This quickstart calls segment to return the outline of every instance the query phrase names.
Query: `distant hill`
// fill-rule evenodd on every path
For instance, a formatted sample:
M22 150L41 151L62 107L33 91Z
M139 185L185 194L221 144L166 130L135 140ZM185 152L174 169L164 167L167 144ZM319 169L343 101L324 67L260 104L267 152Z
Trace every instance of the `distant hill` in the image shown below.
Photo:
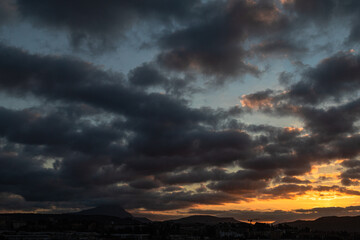
M150 223L153 222L149 219L145 217L134 217L134 219L142 223Z
M108 205L103 205L93 208L81 211L73 214L80 215L84 215L88 216L92 215L103 216L107 216L116 217L122 219L133 219L138 221L142 223L148 223L152 221L148 219L143 217L135 217L125 210L120 206L115 204Z
M186 224L194 224L198 223L205 224L214 225L220 223L242 223L233 218L222 218L209 215L194 215L192 216L191 216L174 220L169 220L169 222L172 222Z
M118 205L102 205L97 207L85 210L84 210L73 214L82 215L98 215L111 216L121 218L132 218L134 217L120 206Z
M328 231L339 231L356 232L360 232L360 216L352 216L354 217L349 216L343 217L330 216L328 217L322 217L317 219L313 221L306 221L300 220L292 222L284 223L292 227L303 228L307 227L313 230Z

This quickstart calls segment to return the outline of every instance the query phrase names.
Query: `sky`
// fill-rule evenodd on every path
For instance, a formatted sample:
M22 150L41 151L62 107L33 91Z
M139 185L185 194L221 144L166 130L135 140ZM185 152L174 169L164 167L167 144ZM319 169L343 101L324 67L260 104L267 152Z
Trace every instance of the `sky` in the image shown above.
M239 220L255 219L265 222L280 222L334 215L360 215L360 54L360 1L354 0L93 0L0 0L0 213L61 213L78 211L104 204L119 204L134 215L162 220L197 214L233 217Z

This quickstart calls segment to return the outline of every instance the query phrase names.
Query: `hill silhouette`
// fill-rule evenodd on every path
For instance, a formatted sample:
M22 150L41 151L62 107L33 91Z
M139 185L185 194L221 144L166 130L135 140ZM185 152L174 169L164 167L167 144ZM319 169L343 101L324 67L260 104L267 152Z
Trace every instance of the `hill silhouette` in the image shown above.
M103 205L93 208L85 210L75 213L73 214L82 215L96 215L111 216L121 218L134 218L134 217L120 206L115 204L110 204L106 205Z
M307 227L313 230L328 231L339 231L356 232L360 232L360 216L348 216L340 217L334 216L331 216L327 217L322 217L312 221L308 221L300 220L292 222L284 223L292 227L302 228L306 228Z
M85 210L79 212L73 213L72 214L88 216L105 216L116 217L122 219L133 219L143 223L148 223L152 221L144 217L135 217L124 209L119 205L115 204L108 204L106 205L101 205L97 207Z
M241 223L241 222L235 219L230 217L226 218L217 217L209 215L195 215L191 216L178 219L172 220L168 220L171 222L185 224L194 224L198 223L211 225L221 223Z

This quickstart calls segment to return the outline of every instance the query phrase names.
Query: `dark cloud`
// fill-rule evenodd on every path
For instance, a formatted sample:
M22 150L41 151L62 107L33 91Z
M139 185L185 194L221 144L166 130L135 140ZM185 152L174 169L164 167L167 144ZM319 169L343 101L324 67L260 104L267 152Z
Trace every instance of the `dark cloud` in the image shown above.
M331 186L319 186L315 188L314 189L314 190L323 192L330 191L334 191L345 194L350 195L360 195L360 191L348 189L348 188L335 185Z
M347 39L347 43L355 42L359 41L358 28L360 5L358 1L354 0L343 1L339 0L321 0L317 1L311 0L298 0L290 1L284 0L283 8L297 17L296 22L298 26L304 25L304 23L313 23L322 27L327 26L331 21L335 19L337 20L341 19L343 22L345 18L350 21L349 28L350 26L350 33Z
M77 59L66 57L42 56L29 53L2 45L0 50L0 71L2 76L0 83L3 92L17 96L31 95L54 103L55 109L30 108L21 110L0 109L0 115L3 120L0 125L0 134L4 141L2 167L6 172L2 176L0 191L13 193L22 197L27 201L75 201L86 205L100 203L109 199L118 199L124 207L135 208L142 207L154 209L152 202L156 199L164 204L155 208L162 209L173 209L190 206L196 203L211 204L219 204L225 201L235 201L235 197L222 193L194 193L186 190L163 193L156 191L162 186L158 179L167 182L156 175L171 171L202 166L223 166L251 155L252 143L251 137L247 133L235 130L217 128L229 119L241 113L240 109L236 108L214 110L209 108L200 109L188 107L185 100L174 98L167 94L147 93L141 89L133 89L122 76L102 70L95 66ZM15 170L21 166L26 166L22 172ZM145 77L140 74L137 78Z
M350 43L358 43L360 40L360 32L359 28L360 28L359 24L354 24L352 29L351 30L351 31L345 44ZM360 19L356 19L356 17L354 21L358 21Z
M164 84L169 80L164 76L156 69L150 65L148 64L144 64L141 66L137 67L129 72L129 80L132 85L139 86L147 87L152 86L160 86Z
M163 175L159 176L159 179L163 182L167 184L181 184L198 183L205 182L211 180L215 181L218 180L224 179L228 177L228 175L224 169L218 168L207 170L200 168L196 168L191 171L176 173L170 173Z
M154 181L150 179L139 179L141 180L136 180L130 183L130 186L134 188L145 189L151 189L158 188L160 185Z
M220 76L234 76L238 74L248 74L258 75L261 71L256 67L245 62L247 54L241 45L248 35L254 35L270 31L279 28L284 24L284 20L277 10L275 4L268 1L251 2L243 1L232 1L225 5L216 6L217 10L206 8L202 14L204 16L204 20L187 28L173 32L165 36L161 39L160 44L165 51L158 56L159 62L168 67L178 70L195 70L208 75L214 74Z
M1 0L0 3L0 26L9 22L15 19L17 14L16 4L11 0Z
M294 177L290 177L288 176L283 178L282 177L281 182L286 183L302 184L307 184L312 183L308 180L301 180L301 179Z
M78 151L93 152L93 153L105 151L107 145L112 141L122 136L122 132L116 131L105 125L94 127L88 124L76 122L67 116L62 115L63 111L42 116L40 112L26 110L20 111L9 110L4 108L0 108L0 114L2 121L0 125L0 134L5 137L10 141L28 145L66 146Z
M134 117L139 117L144 114L151 118L164 117L171 118L175 121L183 121L187 111L191 115L200 120L203 116L202 112L190 109L183 103L164 95L154 93L148 94L125 86L124 81L121 76L103 71L95 66L77 59L48 56L32 55L22 51L20 49L7 47L2 45L0 51L0 71L2 78L0 84L6 91L20 95L31 94L51 100L59 100L71 102L85 103L89 105L122 114L128 114Z
M65 213L78 211L86 206L80 204L75 202L35 202L27 201L21 196L16 194L5 192L0 192L0 212L4 211L5 212L20 212L18 211L27 212L35 212L36 210L41 209L43 213L49 213L53 214L60 213Z
M329 27L331 20L348 18L353 19L348 26L352 29L349 39L356 39L357 33L356 27L357 17L359 8L357 1L349 1L345 3L341 1L314 1L310 0L302 1L284 1L280 10L274 1L258 1L254 2L244 1L229 1L224 4L219 3L214 7L200 9L199 15L205 16L201 21L193 22L186 28L176 30L160 39L160 47L164 50L158 57L159 62L172 69L183 71L188 70L194 70L207 75L215 75L219 77L247 74L259 75L261 71L255 66L248 63L252 51L264 55L278 55L282 56L301 55L309 50L306 43L308 36L304 36L304 30L312 27L323 28ZM260 43L248 49L244 41L253 39L260 40ZM217 83L221 83L225 80L217 80ZM215 12L211 9L219 9Z
M310 105L314 106L331 100L340 103L347 99L348 97L356 94L360 87L360 57L350 52L340 52L320 61L317 66L308 68L303 71L301 80L291 85L283 92L276 92L270 89L242 96L243 106L250 108L263 108L263 110L271 110L272 107L281 108L279 107L287 105L292 108L292 112L297 111L296 107L306 105ZM285 76L282 72L281 79L284 78L287 83L290 76ZM349 102L348 107L352 106ZM332 108L332 111L336 108Z
M224 193L219 192L201 193L197 193L193 191L188 191L184 190L180 191L170 192L161 193L161 192L137 190L127 189L125 188L120 190L118 195L112 193L112 199L116 201L126 208L131 209L136 208L143 207L149 210L171 210L190 207L196 204L203 204L220 205L226 202L237 202L238 198L234 196ZM158 204L154 204L155 201Z
M199 4L199 1L166 1L162 0L144 1L139 0L133 1L110 1L100 3L97 1L61 1L57 0L45 1L41 0L33 1L30 5L29 1L17 0L17 7L22 17L31 21L38 25L49 27L56 29L64 29L70 32L70 43L75 47L80 47L84 45L93 50L98 52L110 47L116 47L117 41L119 37L124 36L124 31L129 30L129 28L141 20L154 20L166 23L170 23L174 20L183 20L188 18L191 14L191 9Z
M359 101L356 97L359 90L359 57L351 53L339 53L321 61L316 67L305 70L302 74L302 78L297 82L291 85L285 91L276 91L269 89L241 96L241 102L244 107L253 111L256 110L275 116L294 116L302 120L305 132L312 132L312 138L319 142L328 142L336 139L337 137L356 133L358 130L357 122L359 119Z
M154 64L147 63L141 65L130 71L128 75L128 79L131 85L135 87L142 88L158 88L164 90L168 94L178 97L183 97L187 95L191 95L194 93L202 91L199 87L195 87L193 83L195 80L192 76L185 76L184 78L174 77L166 77L159 67Z
M310 69L304 73L304 79L293 85L290 88L289 96L303 103L318 103L327 99L340 99L345 94L352 94L360 88L360 60L359 56L349 53L341 52L323 60L314 68Z
M256 181L248 180L232 180L228 181L224 181L213 183L208 184L207 187L213 190L225 192L232 194L239 195L250 195L255 196L256 191L260 189L264 189L267 186L268 182L266 181L260 180ZM240 197L239 200L241 199Z
M289 84L294 76L295 75L289 72L281 72L279 75L279 76L278 80L281 85L285 85L285 86L289 85Z
M257 54L261 54L262 56L275 55L280 55L285 56L295 54L304 54L308 49L302 45L295 42L296 41L285 40L277 39L279 40L267 41L263 42L257 45L253 46L251 50L255 52Z
M340 176L342 180L343 181L341 181L343 185L348 186L355 185L355 186L360 184L360 161L355 159L349 159L351 160L346 160L342 162L342 164L346 169L346 170L342 172Z
M308 191L312 189L312 187L308 185L288 184L284 184L268 189L267 189L263 192L265 195L261 197L265 198L269 195L270 197L283 198L292 198L301 195L305 194Z
M54 0L48 1L38 0L29 4L28 1L18 0L14 3L7 0L3 0L4 17L11 12L8 6L14 5L21 19L32 22L37 26L48 27L58 30L64 30L69 32L71 45L77 48L85 47L99 53L106 49L115 47L119 45L119 38L125 36L129 30L145 25L156 33L152 36L162 52L158 55L158 61L163 65L175 70L194 70L207 75L215 75L223 80L216 79L216 83L223 83L225 76L235 76L239 74L251 74L257 76L262 72L256 66L249 63L249 53L245 43L248 40L261 40L262 43L255 47L256 51L264 53L296 54L303 53L307 48L304 40L299 33L313 24L311 23L326 25L333 19L338 19L345 16L351 19L349 26L352 30L349 37L350 41L357 41L357 17L360 7L357 1L321 0L322 1L283 1L282 8L277 1L264 0L256 1L175 1L153 0L144 2L140 0L132 1L109 1L100 4L95 1L80 1L74 2ZM153 29L162 29L158 31Z
M248 197L255 196L258 191L265 189L268 185L271 179L277 175L277 169L272 169L268 170L263 170L256 171L250 170L240 170L234 173L230 173L226 175L219 179L210 179L213 180L218 180L207 185L207 187L211 189L225 192L238 195L243 195L244 197Z
M324 138L334 137L340 134L343 134L356 132L357 127L354 124L359 117L358 112L360 105L360 100L356 100L338 107L333 107L326 110L321 109L309 108L304 108L300 110L300 114L301 114L305 121L305 126L314 133L319 135Z
M360 167L360 161L355 159L349 159L351 160L346 160L343 162L342 163L343 166L349 168L355 168Z
M284 5L283 3L284 8L290 11L290 12L294 12L300 16L302 20L306 20L310 21L313 20L322 22L329 21L333 14L338 1L334 0L321 0L317 1L311 0L298 0L290 1L284 0Z
M172 131L176 129L163 132L157 132L157 138L153 137L155 133L148 133L144 132L130 143L130 147L138 153L142 153L142 157L135 158L131 158L126 162L128 167L150 173L174 170L182 166L206 166L210 165L215 166L224 166L240 159L244 159L251 155L251 138L246 134L233 131L225 131L213 132L202 130L189 130L180 128L178 131Z

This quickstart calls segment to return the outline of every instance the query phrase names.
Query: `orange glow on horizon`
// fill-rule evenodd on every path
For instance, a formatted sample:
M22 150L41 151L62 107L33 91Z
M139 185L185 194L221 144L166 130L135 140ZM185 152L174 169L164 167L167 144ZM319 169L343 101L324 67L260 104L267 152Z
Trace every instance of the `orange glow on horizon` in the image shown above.
M356 195L356 192L351 191L360 191L360 186L346 187L348 191L344 191L345 187L341 185L339 177L339 170L344 159L339 159L328 163L313 165L310 172L302 176L297 176L297 178L303 181L308 179L311 183L302 183L299 185L311 185L310 190L297 194L290 195L290 198L262 198L260 197L250 198L244 201L229 203L224 202L223 204L213 205L198 204L182 210L158 211L151 211L152 214L156 214L165 219L169 219L174 218L168 216L176 216L179 218L191 215L196 215L196 211L188 212L189 209L198 210L204 214L213 215L211 211L220 212L230 211L227 215L231 215L231 211L254 211L270 212L278 210L285 211L293 211L297 209L328 208L326 207L344 207L360 205L360 195ZM288 131L302 131L302 128L288 127ZM150 213L148 210L144 212ZM271 186L276 187L277 185Z

